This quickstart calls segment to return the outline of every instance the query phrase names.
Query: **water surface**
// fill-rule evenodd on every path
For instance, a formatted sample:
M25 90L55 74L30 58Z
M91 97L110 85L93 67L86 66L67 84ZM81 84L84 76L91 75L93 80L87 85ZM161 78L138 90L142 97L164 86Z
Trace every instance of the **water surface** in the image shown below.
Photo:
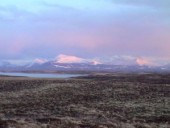
M86 76L83 74L57 74L43 73L17 73L11 72L13 73L4 72L0 72L0 75L11 76L18 76L25 77L40 78L68 78L82 76Z

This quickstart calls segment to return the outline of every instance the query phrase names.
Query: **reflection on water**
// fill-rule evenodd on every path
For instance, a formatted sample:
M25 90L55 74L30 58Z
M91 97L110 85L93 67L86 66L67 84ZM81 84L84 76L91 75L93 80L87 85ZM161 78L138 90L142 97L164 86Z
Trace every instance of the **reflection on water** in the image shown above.
M83 76L85 75L79 74L55 74L41 73L14 73L0 72L0 75L15 76L31 77L36 78L69 78L74 77Z

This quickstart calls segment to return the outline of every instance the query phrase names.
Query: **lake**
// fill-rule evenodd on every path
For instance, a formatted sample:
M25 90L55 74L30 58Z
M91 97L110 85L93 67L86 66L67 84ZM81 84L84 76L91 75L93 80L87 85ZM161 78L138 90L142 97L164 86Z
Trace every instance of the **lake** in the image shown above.
M0 72L0 75L11 76L18 76L25 77L40 78L68 78L81 76L85 76L87 75L81 74L57 74L43 73L17 73L11 72L13 73L9 72Z

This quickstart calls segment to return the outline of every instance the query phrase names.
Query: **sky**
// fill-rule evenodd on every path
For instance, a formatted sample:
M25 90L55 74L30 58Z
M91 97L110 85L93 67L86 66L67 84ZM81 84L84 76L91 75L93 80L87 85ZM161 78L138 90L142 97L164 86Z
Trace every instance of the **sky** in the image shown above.
M91 60L97 63L129 64L136 63L140 65L157 65L170 63L170 1L168 0L92 0L29 0L25 1L21 0L4 0L0 2L0 61L6 61L22 63L32 61L44 62L51 59L56 59L60 62L81 62L85 60Z

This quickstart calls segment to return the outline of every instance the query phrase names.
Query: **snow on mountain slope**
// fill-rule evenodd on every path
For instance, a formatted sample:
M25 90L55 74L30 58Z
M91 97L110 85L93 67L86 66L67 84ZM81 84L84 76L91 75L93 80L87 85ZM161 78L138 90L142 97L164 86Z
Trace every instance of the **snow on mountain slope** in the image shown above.
M53 72L58 71L98 71L115 72L156 72L170 72L170 67L169 65L163 66L156 66L138 65L121 65L107 64L103 64L96 61L90 62L85 62L79 63L81 62L75 63L64 63L58 62L55 60L50 61L44 60L42 61L35 61L29 64L23 65L24 66L19 66L8 63L6 63L0 64L0 71L55 71Z

